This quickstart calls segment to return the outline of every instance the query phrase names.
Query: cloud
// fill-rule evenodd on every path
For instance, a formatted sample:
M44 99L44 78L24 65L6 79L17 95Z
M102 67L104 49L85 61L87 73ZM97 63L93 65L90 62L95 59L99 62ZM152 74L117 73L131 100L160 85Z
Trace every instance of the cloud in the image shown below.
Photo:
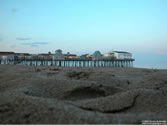
M22 43L22 45L25 45L33 47L37 47L41 45L47 45L49 43L45 42L34 42L30 43Z
M16 40L31 40L31 38L29 38L17 37Z
M156 54L159 55L166 55L167 53L167 52L163 51L157 51Z

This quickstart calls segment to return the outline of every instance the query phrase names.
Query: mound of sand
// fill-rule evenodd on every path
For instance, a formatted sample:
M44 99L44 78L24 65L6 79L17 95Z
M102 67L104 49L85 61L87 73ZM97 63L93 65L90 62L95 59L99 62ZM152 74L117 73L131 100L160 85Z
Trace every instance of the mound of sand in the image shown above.
M167 70L159 70L128 68L69 68L47 67L20 66L12 65L0 65L0 124L7 123L53 123L100 123L98 124L107 123L111 123L115 124L119 123L130 124L140 123L144 120L167 120L167 74Z

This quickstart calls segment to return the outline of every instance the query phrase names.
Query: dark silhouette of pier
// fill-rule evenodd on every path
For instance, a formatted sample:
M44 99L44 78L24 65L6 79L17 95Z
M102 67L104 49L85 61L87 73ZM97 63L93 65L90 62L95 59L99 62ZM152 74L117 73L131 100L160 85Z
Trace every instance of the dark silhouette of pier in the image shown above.
M52 60L48 59L50 60L38 59L39 60L31 59L20 59L16 60L0 60L0 64L10 64L21 65L38 66L49 66L66 67L133 67L133 63L134 59L104 59L100 60L84 59L73 59L57 60Z

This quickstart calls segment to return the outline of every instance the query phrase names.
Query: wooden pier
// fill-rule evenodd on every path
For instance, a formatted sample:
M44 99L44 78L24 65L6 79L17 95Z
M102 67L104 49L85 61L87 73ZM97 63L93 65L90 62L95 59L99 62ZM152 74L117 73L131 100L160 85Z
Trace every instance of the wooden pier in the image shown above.
M21 60L0 60L0 64L12 64L21 65L38 66L49 66L66 67L133 67L133 63L134 59L114 59L106 60L108 59L102 60L96 60L80 59L73 59L57 60L41 60L43 59L39 60L27 59L23 59Z

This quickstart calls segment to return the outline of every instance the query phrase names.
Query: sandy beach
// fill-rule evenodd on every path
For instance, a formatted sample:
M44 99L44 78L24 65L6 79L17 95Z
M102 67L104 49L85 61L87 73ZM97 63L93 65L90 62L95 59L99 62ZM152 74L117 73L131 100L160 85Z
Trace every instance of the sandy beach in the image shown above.
M96 123L101 124L106 123L121 124L119 123L128 124L138 124L142 122L142 120L167 120L167 70L132 68L82 68L64 68L45 66L41 67L29 66L7 65L0 65L0 124L7 123L44 123L46 124L50 123L54 124L59 123L76 123L80 124L87 123Z

